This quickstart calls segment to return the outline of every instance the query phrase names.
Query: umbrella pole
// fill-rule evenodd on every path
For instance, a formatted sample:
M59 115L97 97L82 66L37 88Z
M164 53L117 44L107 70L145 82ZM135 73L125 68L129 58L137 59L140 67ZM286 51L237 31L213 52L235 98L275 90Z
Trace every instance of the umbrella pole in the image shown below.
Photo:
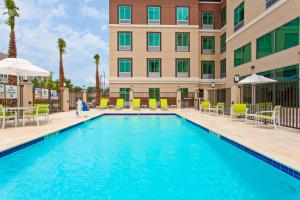
M20 107L20 81L19 80L20 76L18 74L17 79L17 98L18 96L17 103L17 107Z

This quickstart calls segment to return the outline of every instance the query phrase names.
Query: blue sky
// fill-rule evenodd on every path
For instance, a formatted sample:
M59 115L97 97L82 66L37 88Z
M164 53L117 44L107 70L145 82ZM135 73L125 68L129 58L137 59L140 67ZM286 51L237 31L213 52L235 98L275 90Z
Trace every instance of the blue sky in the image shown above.
M108 55L109 45L108 22L109 12L108 0L16 0L15 1L20 10L20 18L17 18L16 25L16 32L18 53L18 57L26 59L37 65L54 72L55 79L58 77L59 61L57 46L56 42L59 37L65 38L67 45L67 54L64 55L64 66L66 78L71 78L74 84L81 86L83 85L94 86L95 82L95 66L93 57L98 51L101 57L101 61L100 72L105 71L107 77L108 73L109 53ZM0 51L6 53L8 47L9 27L3 22L7 17L2 15L3 11L3 0L0 4L1 11L0 22Z

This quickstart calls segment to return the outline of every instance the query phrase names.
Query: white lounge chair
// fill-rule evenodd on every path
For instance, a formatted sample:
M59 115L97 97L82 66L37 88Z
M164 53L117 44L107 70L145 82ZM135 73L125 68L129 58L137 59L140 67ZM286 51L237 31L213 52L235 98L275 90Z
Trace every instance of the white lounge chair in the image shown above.
M259 122L268 122L274 125L274 128L277 128L277 123L280 127L280 114L281 106L275 106L274 110L269 111L265 111L257 112L255 115L256 124L257 126Z

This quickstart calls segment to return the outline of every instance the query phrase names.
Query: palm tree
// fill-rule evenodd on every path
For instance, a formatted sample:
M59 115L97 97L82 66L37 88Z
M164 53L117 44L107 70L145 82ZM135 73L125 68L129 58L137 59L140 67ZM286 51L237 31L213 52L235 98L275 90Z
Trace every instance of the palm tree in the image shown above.
M8 17L8 18L5 23L10 27L10 37L9 44L8 57L11 58L16 58L17 56L16 40L15 33L15 17L19 17L19 9L15 4L14 0L4 0L6 10L7 11L3 13L6 15L7 13Z
M97 106L100 102L100 85L99 76L99 72L97 71L99 71L98 67L99 68L100 59L100 55L97 53L94 57L96 65L96 88L95 86L96 90L96 96L95 103Z
M60 61L59 66L60 64L59 73L59 86L60 88L64 87L65 78L64 76L63 59L63 55L66 51L65 52L66 46L66 42L63 40L65 39L59 38L57 42L58 50L59 48Z

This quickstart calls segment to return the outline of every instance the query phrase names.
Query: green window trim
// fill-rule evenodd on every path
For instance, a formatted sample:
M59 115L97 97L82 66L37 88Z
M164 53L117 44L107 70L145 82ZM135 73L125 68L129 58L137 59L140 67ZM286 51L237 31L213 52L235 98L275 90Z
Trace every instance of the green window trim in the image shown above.
M147 35L147 39L148 51L160 51L161 49L161 33L148 33Z
M214 29L214 12L208 12L204 11L206 12L202 12L202 28L205 29Z
M155 6L149 6L148 9L148 23L151 24L159 24L161 19L161 11L160 9L162 8Z
M226 51L226 33L223 33L220 38L220 42L221 48L220 46L221 53L227 52Z
M177 7L176 10L176 14L177 24L188 24L189 22L189 7Z
M176 33L176 51L189 51L190 45L190 34L188 33Z
M120 90L120 99L124 99L125 102L128 102L129 100L130 92L130 88L120 88L119 92Z
M202 61L202 78L207 79L214 79L215 77L215 62L213 61Z
M258 59L290 48L297 46L300 44L300 32L299 34L300 25L299 27L300 19L299 17L287 23L268 33L260 37L256 40L257 47L256 54L256 58Z
M190 60L188 59L176 59L176 76L179 77L189 77L190 65Z
M161 59L148 59L147 64L148 73L160 73L161 71Z
M208 36L210 37L204 36L206 37L202 37L202 54L214 54L215 52L215 37Z
M160 88L149 88L149 99L156 99L158 102L160 99Z
M119 76L129 76L130 78L132 71L132 59L126 58L122 58L118 60L118 68Z
M251 52L252 48L251 47L251 43L249 43L239 48L234 51L234 67L236 67L243 64L250 62L252 59Z
M118 35L118 50L121 51L130 51L132 50L131 46L132 40L132 33L130 32L119 32Z
M234 31L236 31L242 27L244 26L244 2L242 2L236 9L235 7L234 14Z
M221 27L224 27L226 24L226 7L222 9L221 12Z
M126 5L128 6L119 6L119 23L122 24L120 23L124 23L126 24L131 23L132 14L131 13L131 9L132 9L130 5Z
M223 79L221 78L226 78L226 59L222 59L224 60L221 60L220 65L220 78Z

